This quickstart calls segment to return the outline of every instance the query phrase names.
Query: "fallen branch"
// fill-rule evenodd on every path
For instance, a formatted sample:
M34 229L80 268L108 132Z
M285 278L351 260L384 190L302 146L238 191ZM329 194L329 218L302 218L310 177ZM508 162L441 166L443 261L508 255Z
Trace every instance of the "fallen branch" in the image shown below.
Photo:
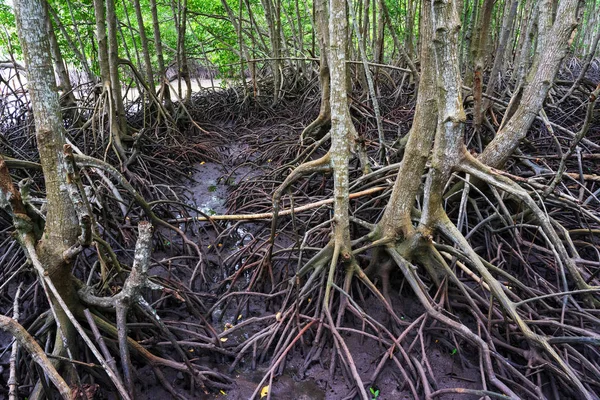
M64 399L70 400L72 397L71 391L68 385L55 369L51 361L49 360L44 351L30 334L18 322L11 318L0 314L0 329L13 335L19 344L26 349L33 359L42 369L59 391Z
M238 221L245 220L272 219L274 213L270 212L266 213L231 215L218 215L207 217L191 217L172 219L167 222L172 223L182 223L194 221L206 221L229 220L234 220ZM316 208L324 205L333 204L334 200L331 198L312 203L302 206L280 211L277 216L291 215L292 213L296 213ZM366 190L350 194L348 198L353 199L379 192L387 188L384 187L375 187Z

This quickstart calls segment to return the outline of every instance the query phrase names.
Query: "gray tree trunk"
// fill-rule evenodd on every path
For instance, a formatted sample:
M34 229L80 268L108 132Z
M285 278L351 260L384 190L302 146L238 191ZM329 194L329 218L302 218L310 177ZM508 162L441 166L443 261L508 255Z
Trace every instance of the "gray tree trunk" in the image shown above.
M77 216L67 190L67 174L63 152L65 141L65 130L63 124L56 84L53 71L46 25L39 22L44 20L44 10L41 0L20 0L15 2L15 16L24 59L28 74L28 84L36 130L36 140L45 181L48 210L42 239L35 246L38 257L48 276L52 281L65 302L70 305L79 304L77 295L71 273L71 263L63 254L76 243L80 231ZM55 303L55 309L67 346L75 346L73 327L59 305ZM55 354L60 356L65 347L61 335L56 335L55 346Z
M577 25L576 16L578 0L562 0L559 4L557 14L561 16L556 20L543 40L545 44L543 48L538 46L540 54L539 61L532 67L528 81L515 112L508 121L503 121L502 125L496 136L480 156L479 160L491 167L501 167L512 154L524 137L542 107L547 94L551 87L562 61L565 56L570 45L570 40L573 31Z

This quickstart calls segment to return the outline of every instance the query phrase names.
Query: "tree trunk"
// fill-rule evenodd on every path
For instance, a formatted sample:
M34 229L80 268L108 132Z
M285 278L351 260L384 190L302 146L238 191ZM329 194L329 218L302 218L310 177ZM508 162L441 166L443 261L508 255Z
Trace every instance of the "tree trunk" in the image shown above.
M479 36L476 41L474 61L473 89L474 101L474 128L476 132L480 132L482 121L482 98L483 76L484 60L487 47L487 40L490 33L489 31L494 3L494 0L484 0L478 32ZM499 53L497 53L497 57L499 57Z
M301 140L303 141L309 138L313 140L319 140L328 132L331 126L330 83L330 70L328 62L328 50L329 36L328 23L327 0L316 0L314 4L315 12L315 29L317 34L320 51L319 78L321 89L321 98L320 111L317 119L307 126L301 134Z
M507 44L516 14L518 2L517 0L510 0L512 1L509 12L503 22L502 31L498 47L496 50L496 55L486 90L486 96L493 96L495 88L499 81L499 77L503 63L504 48L506 48ZM485 109L490 105L486 102Z
M77 116L76 101L68 72L63 59L49 13L49 6L46 0L42 3L44 10L46 27L48 34L49 43L55 67L59 80L58 85L59 89L63 91L62 102L69 111L69 116L73 121Z
M37 145L45 181L48 210L42 239L36 244L35 249L47 275L54 284L63 300L70 306L76 307L79 303L71 275L71 261L63 254L76 243L80 231L77 216L67 190L67 174L62 149L65 142L65 133L52 66L46 25L40 23L44 18L44 9L41 0L20 0L15 3L15 16L28 75L28 86L35 123ZM62 309L53 297L54 307L63 335L56 334L54 354L64 356L66 347L75 348L74 335L75 331Z
M557 19L545 37L545 47L540 49L540 57L537 68L532 67L529 81L524 89L517 110L508 121L503 121L501 127L496 136L479 157L480 161L492 167L501 167L512 154L519 144L520 140L524 138L530 126L541 109L548 92L551 87L563 59L567 52L571 35L577 24L576 18L577 0L561 0L557 12L562 17Z
M146 32L140 6L140 0L134 0L134 7L136 15L144 60L146 76L145 76L147 85L148 85L150 91L154 94L156 91L154 80L154 76L152 68L152 64L150 54Z
M191 98L192 90L191 81L185 43L185 39L187 27L187 0L183 0L183 2L179 1L177 11L178 15L176 21L178 36L178 44L177 48L178 54L178 63L181 80L182 78L186 85L186 90L185 95L183 98L184 103L189 103Z
M421 67L421 74L413 124L408 134L408 140L391 196L379 225L384 237L405 238L414 231L411 219L411 212L417 195L422 183L422 178L432 145L437 123L436 80L434 65L433 43L429 41L421 41L420 53ZM423 6L420 21L420 33L426 37L433 37L430 8Z
M125 117L125 112L121 88L121 84L119 76L119 59L117 33L117 21L115 5L115 0L106 0L106 15L108 31L108 57L110 77L112 98L115 109L116 117L119 128L119 133L114 135L112 139L118 141L117 145L122 148L121 140L121 136L127 132L127 125ZM120 161L126 161L124 159ZM124 156L124 154L119 155Z
M98 60L103 87L110 87L110 75L108 51L108 46L106 30L106 18L104 2L103 0L94 0L94 7L96 26L96 33L98 45Z
M166 109L171 111L172 107L170 96L170 92L168 82L166 76L166 70L163 53L162 39L161 38L156 0L150 0L152 19L154 40L154 44L157 57L158 69L159 67L158 75L160 76L161 86L160 93L161 91L161 96L164 100Z
M347 21L345 0L332 0L330 4L329 23L329 53L331 88L330 102L331 106L331 147L330 151L334 180L334 238L344 252L350 252L350 237L348 212L349 202L348 196L349 192L349 184L348 167L350 156L350 145L354 138L352 134L354 130L349 112L346 81Z
M281 65L281 45L280 30L281 26L279 9L280 5L277 0L261 0L262 5L263 5L268 27L272 53L271 56L271 66L273 77L273 105L279 101L280 93L280 88L282 84Z

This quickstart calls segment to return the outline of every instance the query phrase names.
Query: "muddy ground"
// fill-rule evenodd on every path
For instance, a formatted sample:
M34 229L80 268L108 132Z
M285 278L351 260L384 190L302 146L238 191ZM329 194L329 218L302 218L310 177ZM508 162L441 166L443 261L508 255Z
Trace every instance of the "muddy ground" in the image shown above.
M189 204L209 215L215 215L240 212L240 206L236 203L237 189L242 182L263 179L266 173L277 168L276 161L270 158L268 142L276 146L278 139L288 140L288 135L277 134L290 128L297 120L278 119L273 120L273 124L261 123L254 128L243 120L225 124L219 124L223 137L233 137L237 140L225 141L219 147L221 162L200 162L188 171L193 181L182 182ZM305 360L307 349L300 346L287 357L286 367L282 374L274 379L270 386L272 400L331 400L360 398L348 395L353 389L338 373L329 370L331 352L323 353L320 361L312 363L303 376L297 374ZM481 373L477 367L479 360L472 357L477 352L467 347L458 348L450 342L431 339L426 350L430 355L433 382L437 382L437 389L458 387L481 388ZM219 282L220 264L248 242L253 235L269 227L269 221L240 223L225 237L216 238L215 232L209 229L200 237L200 241L214 269L208 271L217 287ZM205 365L230 374L235 386L229 390L208 394L195 393L189 397L204 399L250 399L268 370L268 362L253 367L247 363L242 363L232 371L228 371L227 360L215 360L208 357ZM366 381L375 370L386 349L375 340L362 339L349 332L345 338L361 375ZM374 399L390 400L414 398L397 368L384 368L373 387ZM403 311L403 318L410 322L422 315L424 309L411 297L409 292L400 290L392 293L393 305ZM217 333L225 330L227 325L243 322L243 317L260 316L266 311L260 304L253 304L242 318L233 314L222 316L218 310L212 313L212 322ZM161 387L153 385L154 379L150 371L145 372L149 374L142 392L143 398L151 400L168 396ZM367 309L370 315L386 321L386 313L380 306L377 300L367 298ZM255 135L262 138L263 145L257 145L257 141L241 142L236 131L241 129L253 129ZM450 394L440 397L447 400L458 399L471 400L479 396ZM171 374L172 384L182 383L184 377L180 374ZM290 239L280 241L282 247L293 245ZM270 193L264 192L263 202L270 202ZM292 131L299 135L302 126L297 124ZM232 223L220 224L223 229L232 228ZM354 328L361 329L360 321L356 321ZM396 287L402 288L402 282L398 280ZM242 333L246 338L249 333Z
M267 96L260 102L245 100L241 92L230 89L197 93L190 106L190 112L203 131L195 128L185 115L177 120L184 137L174 151L165 147L160 138L145 143L143 162L150 166L161 163L155 178L136 183L155 197L159 192L186 204L188 208L164 209L161 217L171 221L190 217L271 212L272 194L292 168L286 164L302 151L298 138L303 129L318 115L318 85L314 83L273 109ZM303 233L288 219L283 218L279 225L275 245L278 260L273 277L255 274L246 264L249 258L243 249L260 247L270 231L270 219L235 222L202 222L178 223L191 239L200 246L205 260L205 279L191 279L196 262L183 254L181 238L171 231L159 228L155 233L153 258L150 273L179 290L186 290L201 302L202 320L190 312L187 305L173 296L159 293L146 293L162 320L169 326L205 332L197 326L207 323L217 334L246 321L277 313L278 303L254 299L242 304L220 304L219 299L226 293L243 289L258 276L253 288L271 293L270 281L284 282L295 274L298 264L285 250L296 246ZM187 399L247 399L268 384L272 400L354 399L353 386L344 379L339 367L331 369L331 338L318 358L305 365L314 334L310 333L286 355L285 365L271 382L262 383L272 360L267 357L254 363L251 356L265 349L257 348L247 354L232 368L236 355L223 355L188 344L183 346L198 364L226 374L233 382L231 389L206 391L190 387L189 375L164 368L165 380ZM411 345L424 347L409 354L428 354L429 368L417 372L425 375L434 389L452 388L481 389L483 380L478 351L434 324L428 324L423 344L413 335L406 339ZM368 382L382 359L387 363L370 388L374 399L413 399L413 392L422 393L422 387L411 388L393 360L384 358L387 350L376 338L355 335L352 330L364 330L363 321L347 313L342 333L362 379ZM390 91L381 101L386 141L390 143L408 134L415 105L408 101L414 93L409 87L405 92ZM391 304L405 322L414 322L425 313L398 274L392 276ZM330 198L332 183L329 176L312 175L295 186L294 203L300 205ZM154 400L172 397L147 365L134 361L141 399ZM377 131L368 103L354 101L352 111L356 125L372 155L377 149ZM177 359L171 343L134 318L130 325L135 337L153 352ZM392 325L381 302L365 291L360 303L365 312L384 325ZM7 393L2 387L7 381L11 338L0 333L0 399ZM24 302L25 325L45 308L43 295L29 295ZM250 325L228 337L222 346L230 351L257 332L259 324ZM116 244L134 247L134 225L129 223L111 231L117 237ZM545 153L542 143L551 142L539 123L534 127L528 151ZM452 303L454 315L476 332L477 326L464 305ZM9 314L17 282L2 294L1 310ZM115 398L104 380L92 377L93 382L100 382L96 398ZM479 398L468 394L449 394L438 397L445 400ZM326 220L330 209L324 207L315 211L310 218ZM4 224L1 239L5 250L11 228ZM124 263L131 263L131 253L120 247L119 254ZM403 154L390 148L390 163L398 162ZM584 160L583 166L591 173L598 173L597 165ZM326 141L311 157L321 156L329 145ZM600 128L596 124L588 136L600 138ZM527 173L526 168L516 167L510 170L517 175ZM30 284L34 282L34 274L19 279ZM283 208L289 207L290 199L285 197ZM357 165L353 163L353 177L357 177ZM363 258L359 260L365 268L369 259ZM320 245L328 240L324 234Z

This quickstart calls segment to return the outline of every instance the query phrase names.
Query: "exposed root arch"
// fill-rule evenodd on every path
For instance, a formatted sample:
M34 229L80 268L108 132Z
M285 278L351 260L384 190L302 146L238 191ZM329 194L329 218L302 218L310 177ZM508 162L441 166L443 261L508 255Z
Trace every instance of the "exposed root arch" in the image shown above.
M457 168L471 174L481 180L506 192L516 197L522 201L534 215L553 248L557 261L561 267L561 272L565 265L571 277L579 289L583 290L588 289L594 289L583 278L574 260L568 253L563 243L560 239L554 227L551 219L547 214L543 212L527 191L511 180L498 174L494 174L492 169L482 164L472 157L468 157L465 163L461 163ZM600 302L590 297L587 300L598 305ZM566 278L564 278L564 271L562 274L566 285ZM568 236L568 233L564 232L563 233Z
M388 247L386 251L399 267L414 293L416 294L421 304L430 316L451 328L460 335L478 347L482 354L488 378L493 385L504 393L509 394L512 399L519 399L519 397L505 384L497 378L493 368L490 349L485 341L474 333L466 326L448 317L434 307L431 303L431 299L425 290L423 285L415 274L415 267L403 258L397 250L393 247Z

